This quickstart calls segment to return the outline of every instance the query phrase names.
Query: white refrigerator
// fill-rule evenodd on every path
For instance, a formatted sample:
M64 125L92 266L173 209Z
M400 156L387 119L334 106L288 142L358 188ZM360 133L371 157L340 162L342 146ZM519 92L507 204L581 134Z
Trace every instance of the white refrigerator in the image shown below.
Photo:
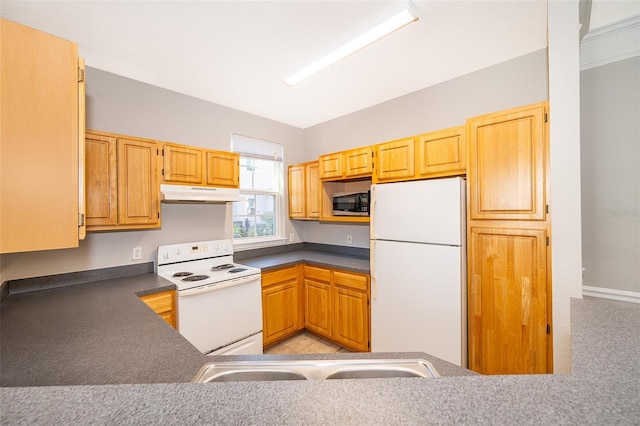
M424 352L463 367L467 367L466 322L466 255L465 178L450 178L371 185L370 247L371 251L371 352L394 352L417 351Z

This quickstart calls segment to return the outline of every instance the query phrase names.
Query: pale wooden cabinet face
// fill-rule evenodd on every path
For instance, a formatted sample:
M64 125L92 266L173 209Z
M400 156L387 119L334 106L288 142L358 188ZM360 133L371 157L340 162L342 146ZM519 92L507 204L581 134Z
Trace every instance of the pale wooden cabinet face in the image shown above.
M369 335L369 320L368 297L366 293L336 286L334 287L333 298L334 302L332 310L334 327L333 332L333 339L354 349L362 351L368 351Z
M345 178L351 178L363 176L370 176L372 172L372 151L371 147L365 147L363 148L359 148L346 151L343 153L344 161L344 174Z
M0 84L0 109L2 128L0 151L0 168L2 175L0 182L0 253L5 253L78 247L79 233L80 194L78 157L84 140L84 134L79 134L79 124L84 123L84 109L80 110L78 93L82 89L78 82L79 59L76 44L10 21L2 19L0 26L2 73Z
M164 168L163 181L169 183L186 183L201 184L203 181L202 167L203 163L203 150L176 145L166 144L163 147L163 156Z
M330 283L321 282L305 278L305 327L320 334L331 337L331 287Z
M470 158L469 172L470 208L470 219L478 219L545 220L547 166L547 134L545 120L545 106L538 105L480 117L468 120Z
M548 372L547 354L550 337L547 333L548 315L547 258L546 231L539 229L514 229L484 228L472 226L470 230L470 252L468 302L469 340L469 368L483 374L539 374Z
M86 199L86 226L103 225L117 225L117 196L118 192L117 183L117 145L115 137L87 133L85 141L85 177Z
M298 303L297 281L290 281L285 283L271 286L267 288L263 289L262 295L263 311L263 344L267 345L280 338L297 330L299 322L297 317L298 313Z
M408 179L415 176L415 138L389 142L375 145L375 174L376 182L381 182Z
M310 218L318 218L320 214L320 190L319 167L318 161L305 165L305 195L306 215Z
M319 161L320 179L341 178L343 175L343 165L342 163L343 157L342 153L335 153L331 154L323 155L319 157Z
M171 290L162 292L143 296L139 298L165 320L170 325L174 328L176 328L177 321L175 296L175 291Z
M464 126L454 128L430 133L418 137L417 175L420 177L434 177L464 174L466 170L466 163L467 153L465 133L466 129Z
M158 173L158 143L152 142L119 138L117 143L118 157L118 221L119 225L141 224L145 225L159 223L159 196Z
M289 211L289 218L307 218L306 205L306 182L305 165L300 165L298 166L290 166L288 171Z
M237 188L239 187L239 155L234 153L229 153L218 151L207 151L206 154L206 184L214 186L232 187Z

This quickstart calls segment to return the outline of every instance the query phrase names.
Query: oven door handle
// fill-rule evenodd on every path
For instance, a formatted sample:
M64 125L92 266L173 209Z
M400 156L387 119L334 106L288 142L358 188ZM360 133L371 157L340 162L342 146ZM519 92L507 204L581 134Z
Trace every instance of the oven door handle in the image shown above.
M249 275L251 276L242 277L234 279L220 283L216 283L194 288L183 290L178 291L179 298L194 296L219 290L226 288L244 284L251 282L260 281L260 275Z

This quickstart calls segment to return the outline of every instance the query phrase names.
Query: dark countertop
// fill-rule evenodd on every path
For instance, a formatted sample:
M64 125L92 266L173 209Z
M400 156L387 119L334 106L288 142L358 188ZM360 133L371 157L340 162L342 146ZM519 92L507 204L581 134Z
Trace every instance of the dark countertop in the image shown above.
M1 424L221 424L521 424L637 424L640 417L640 368L639 351L640 309L637 305L595 300L572 300L572 323L573 375L506 376L481 376L424 354L347 354L300 356L264 356L270 359L360 357L427 358L443 377L435 379L400 378L396 379L254 382L193 384L187 383L203 364L223 357L205 357L138 299L136 293L171 289L170 283L151 273L131 277L10 296L2 305L2 361L0 367L2 386L36 386L0 388ZM250 359L254 357L235 356L223 359Z
M370 270L370 263L368 257L348 255L323 251L303 249L294 251L240 259L238 262L265 270L288 266L303 262L316 265L330 267L368 274Z

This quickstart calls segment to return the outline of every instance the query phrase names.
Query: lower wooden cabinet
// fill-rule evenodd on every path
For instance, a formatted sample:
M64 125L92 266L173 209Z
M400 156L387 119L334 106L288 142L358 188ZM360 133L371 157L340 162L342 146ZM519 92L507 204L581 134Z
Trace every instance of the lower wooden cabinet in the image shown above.
M309 330L353 351L368 352L370 347L369 275L306 264L299 264L262 273L263 337L264 347L269 346L294 334L303 329Z
M293 334L304 327L302 308L301 284L299 278L299 266L296 265L262 273L262 304L263 326L263 343L265 347Z
M327 268L305 265L304 270L305 294L305 328L317 333L335 342L352 350L365 352L369 350L370 323L369 306L369 275Z
M331 316L331 303L332 299L331 282L331 271L328 269L304 265L305 312L305 328L327 337L332 337Z
M142 296L139 298L159 315L169 324L174 328L176 328L177 320L176 309L175 290L171 290Z

